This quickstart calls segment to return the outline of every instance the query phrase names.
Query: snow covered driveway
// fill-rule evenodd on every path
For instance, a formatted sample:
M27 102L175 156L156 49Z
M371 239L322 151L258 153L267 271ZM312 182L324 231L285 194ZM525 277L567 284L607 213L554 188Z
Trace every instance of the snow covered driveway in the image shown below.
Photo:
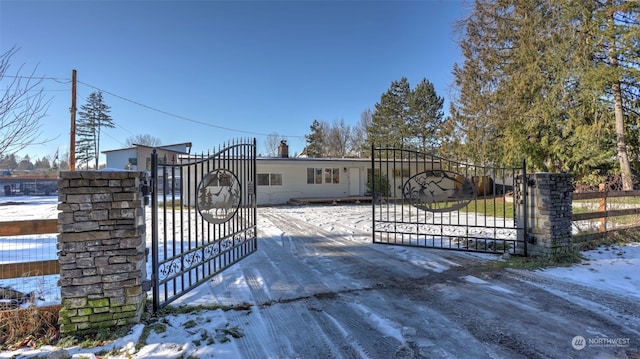
M194 313L166 315L157 318L148 337L142 340L142 325L136 326L131 334L100 348L66 348L77 357L91 358L90 353L101 353L102 358L388 358L640 358L640 243L602 248L584 253L587 260L576 266L535 271L497 270L491 264L500 259L493 255L371 244L371 207L367 205L268 207L258 209L259 244L257 252L177 300L174 305L242 304L239 310L208 310ZM0 213L5 218L56 218L56 198L44 204L39 201L20 206L1 206ZM54 347L0 352L0 358L21 358L42 357Z
M601 288L555 279L537 272L496 270L488 263L497 259L493 256L427 249L378 245L370 244L369 206L319 206L310 208L287 207L259 209L259 251L180 300L177 304L231 304L248 303L254 305L251 311L225 311L230 325L239 327L245 335L233 340L235 352L245 358L500 358L599 358L637 356L640 343L640 305L636 290L629 295L612 293ZM579 337L589 342L581 349Z

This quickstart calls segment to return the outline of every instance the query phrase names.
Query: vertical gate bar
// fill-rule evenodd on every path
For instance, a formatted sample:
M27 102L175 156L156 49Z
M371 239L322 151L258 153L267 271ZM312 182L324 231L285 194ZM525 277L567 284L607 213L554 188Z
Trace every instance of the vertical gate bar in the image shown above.
M182 223L183 227L182 229L183 231L186 224L187 230L187 237L186 250L190 251L192 247L192 242L194 233L192 232L193 221L192 217L197 217L192 214L193 210L192 209L191 196L196 195L197 197L197 188L193 188L195 179L197 178L197 165L198 155L196 154L194 161L189 161L187 172L187 195L182 204L184 206L186 206L187 216L187 221ZM202 157L202 154L199 156Z
M522 193L523 197L523 204L524 208L523 213L524 217L523 226L524 252L524 256L527 257L528 255L527 251L528 237L528 183L526 165L526 158L524 158L522 166L522 179L523 189Z
M179 167L180 179L180 187L179 191L180 195L179 202L180 203L179 207L180 215L179 214L180 219L180 223L183 224L184 222L184 185L183 187L184 181L184 166L182 162ZM179 234L180 242L180 252L183 253L184 251L184 229L182 225L180 227L180 236ZM189 158L187 160L187 165L191 161L190 156L192 155L188 154ZM188 172L188 166L187 169Z
M394 230L393 237L394 244L396 244L398 240L398 230L397 226L398 220L398 214L397 207L395 201L393 201L394 226ZM391 166L387 159L386 166L386 173L387 183L390 184L389 177L389 173L390 167L395 167L396 149L391 147L391 154L393 162ZM388 201L389 199L393 200L394 196L393 193L388 193Z
M157 229L158 221L157 176L157 154L155 148L151 155L151 208L152 224L151 228L152 236L152 276L153 292L152 290L153 301L152 305L154 313L157 313L159 309L159 294L158 265L158 227Z
M372 243L376 243L376 212L375 208L376 204L375 197L375 187L373 183L375 176L374 177L375 171L375 150L373 142L371 148L371 172L369 180L371 184L372 206Z
M253 250L257 250L257 229L258 231L257 224L257 150L256 139L254 136L251 151L252 149L251 167L251 176L252 182L251 184L252 188L251 193L252 217L251 223L253 227Z
M399 155L395 152L398 150L394 148L393 152L394 158L392 169L392 185L390 186L392 189L392 194L394 201L394 208L396 208L396 212L397 214L398 203L396 199L396 195L397 183L396 185L397 176L396 176L398 169L398 159L400 162L400 168L402 168L402 164L403 154L405 150L402 147L399 151ZM400 203L400 219L401 223L404 223L404 208L402 207L402 203ZM404 244L404 238L405 236L403 232L400 236L400 240L401 244ZM397 234L395 240L397 243ZM398 232L396 229L396 233Z

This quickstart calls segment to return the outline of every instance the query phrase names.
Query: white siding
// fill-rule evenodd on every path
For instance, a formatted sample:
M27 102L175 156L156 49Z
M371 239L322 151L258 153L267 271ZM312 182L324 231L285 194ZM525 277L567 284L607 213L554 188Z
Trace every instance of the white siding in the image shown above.
M371 162L365 160L299 159L257 159L257 174L282 173L282 186L267 185L256 186L257 201L258 205L287 203L291 198L320 198L333 197L337 198L358 195L364 195L366 178L366 170ZM307 168L317 168L322 169L322 184L307 183ZM325 183L324 169L337 169L339 177L339 183ZM350 193L350 184L352 180L359 181L359 194ZM358 168L359 178L352 179L348 176L353 172L350 168Z
M127 169L134 170L138 170L138 167L129 168L127 167L130 158L137 158L137 152L135 148L126 149L115 151L111 151L106 153L106 159L107 167L117 169L123 170ZM144 169L144 163L142 168Z

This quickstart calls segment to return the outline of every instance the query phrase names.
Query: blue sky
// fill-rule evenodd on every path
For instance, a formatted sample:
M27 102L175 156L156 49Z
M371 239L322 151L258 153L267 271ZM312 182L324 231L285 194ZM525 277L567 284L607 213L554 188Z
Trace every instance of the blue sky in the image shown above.
M46 145L32 146L18 154L38 157L67 152L69 145L72 70L77 69L77 106L85 104L91 92L102 90L105 103L110 106L116 128L103 130L100 151L123 148L126 138L140 134L150 134L166 144L192 142L194 152L205 152L231 139L257 137L258 151L263 154L266 135L274 132L288 139L291 154L300 152L306 144L304 137L314 119L331 122L342 119L349 125L357 124L363 111L373 108L394 81L406 76L413 87L424 77L434 84L437 94L445 98L446 112L451 91L453 64L462 60L453 23L468 14L468 4L462 0L384 1L22 1L0 0L0 49L3 53L13 46L21 48L11 61L12 69L24 65L23 76L36 68L36 75L46 77L43 87L52 100L47 116L42 121L43 139L51 139Z

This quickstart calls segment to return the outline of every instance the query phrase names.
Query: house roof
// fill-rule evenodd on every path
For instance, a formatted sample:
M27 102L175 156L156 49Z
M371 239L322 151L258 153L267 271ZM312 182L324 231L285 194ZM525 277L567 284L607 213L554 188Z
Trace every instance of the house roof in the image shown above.
M169 144L170 145L151 146L139 144L136 144L132 147L117 149L101 151L101 153L107 153L137 149L138 147L153 148L161 149L167 151L184 154L188 154L188 152L171 149L171 147L175 147L182 146L191 148L192 144L191 142L183 142L185 143Z

